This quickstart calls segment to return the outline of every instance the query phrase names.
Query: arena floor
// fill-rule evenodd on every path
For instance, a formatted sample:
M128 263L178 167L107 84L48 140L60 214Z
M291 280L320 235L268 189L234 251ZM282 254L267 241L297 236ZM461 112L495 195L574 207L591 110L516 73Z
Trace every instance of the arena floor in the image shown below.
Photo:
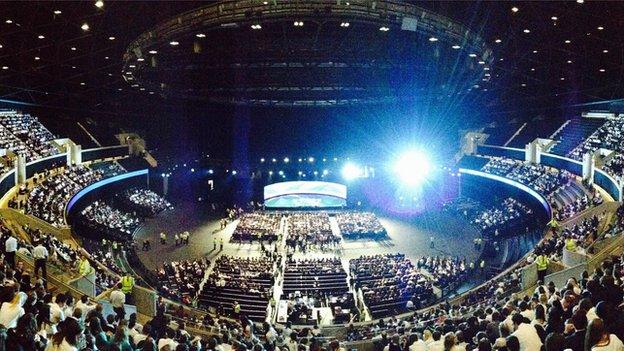
M139 257L148 269L159 269L164 262L197 259L206 256L212 261L221 254L240 256L259 256L261 252L259 243L248 244L230 243L229 239L238 221L231 222L224 231L219 230L219 220L210 219L194 205L179 205L173 210L167 211L145 222L143 226L137 230L135 238L140 247L143 240L149 238L151 245L151 251L139 251ZM295 258L337 255L345 259L381 253L404 253L414 261L423 255L444 255L465 256L468 261L475 260L479 254L472 244L478 232L461 218L455 218L445 213L429 212L410 219L378 216L387 231L390 238L382 241L364 240L343 240L340 249L332 252L318 252L294 253ZM189 245L175 246L173 236L187 229L191 234ZM218 243L223 237L224 251L213 250L213 241L215 237ZM159 234L162 230L167 233L167 245L159 244ZM433 235L436 247L430 248L430 239Z

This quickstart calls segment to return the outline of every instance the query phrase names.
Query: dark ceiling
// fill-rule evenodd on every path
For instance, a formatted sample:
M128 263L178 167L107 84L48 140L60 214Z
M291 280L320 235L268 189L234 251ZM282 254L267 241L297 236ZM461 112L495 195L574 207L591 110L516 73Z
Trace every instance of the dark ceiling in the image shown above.
M624 91L622 80L624 73L624 1L588 1L582 3L571 1L562 2L446 1L421 2L417 4L460 21L482 35L493 49L495 60L491 69L491 79L471 91L470 100L484 106L493 114L622 98ZM122 78L122 56L129 43L146 30L165 20L207 3L172 1L104 1L103 8L97 8L94 1L35 1L23 2L0 2L0 99L41 105L83 110L127 114L141 112L143 104L176 104L144 91L134 91ZM80 29L85 22L89 25L89 30Z

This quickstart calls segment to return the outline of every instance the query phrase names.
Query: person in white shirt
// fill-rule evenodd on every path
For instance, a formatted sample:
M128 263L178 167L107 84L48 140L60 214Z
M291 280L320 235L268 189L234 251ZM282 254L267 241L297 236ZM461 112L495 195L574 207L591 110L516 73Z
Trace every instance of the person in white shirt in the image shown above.
M59 293L55 298L55 301L49 304L50 310L50 322L53 324L57 324L60 322L65 320L64 307L65 307L66 297L63 293Z
M169 329L168 331L167 329L166 335L165 337L158 340L158 350L160 350L166 346L167 345L169 345L170 349L170 350L174 350L177 348L178 344L173 338L175 336L173 331Z
M443 340L440 332L436 330L432 334L433 342L431 342L428 346L428 351L444 351L444 342Z
M48 250L43 246L41 242L40 241L36 247L33 250L32 254L35 262L35 276L39 279L39 272L41 269L43 281L47 282L47 272L46 267L47 259L49 255Z
M82 314L82 318L84 319L88 314L91 311L96 308L96 304L89 303L89 299L87 295L83 295L80 299L76 304L74 308L75 309L80 309Z
M80 338L83 332L83 329L78 322L78 321L72 318L68 318L64 323L62 329L57 333L53 335L51 340L48 343L44 351L78 351L78 346Z
M586 338L585 340L586 350L588 350L588 345L591 349L591 351L624 351L624 345L620 339L614 334L610 334L606 328L602 319L599 318L591 320L587 328Z
M515 330L512 334L514 336L518 339L520 346L520 351L527 351L540 350L542 343L540 338L534 326L530 324L524 322L525 318L519 313L514 313L512 319Z
M418 334L414 333L413 335L414 339L414 342L410 345L409 346L409 351L425 351L427 350L427 346L423 340L418 338Z
M125 309L124 307L126 300L125 294L121 291L122 285L121 283L117 283L116 287L110 294L109 301L110 301L114 311L116 314L116 318L118 321L124 319L125 315Z
M17 292L14 296L11 302L5 302L1 304L0 311L0 324L8 329L17 327L17 320L25 314L23 306L27 299L27 295L22 292Z
M15 268L15 256L17 249L17 240L14 236L9 236L9 237L5 242L5 247L6 257L5 259L10 267L13 269Z

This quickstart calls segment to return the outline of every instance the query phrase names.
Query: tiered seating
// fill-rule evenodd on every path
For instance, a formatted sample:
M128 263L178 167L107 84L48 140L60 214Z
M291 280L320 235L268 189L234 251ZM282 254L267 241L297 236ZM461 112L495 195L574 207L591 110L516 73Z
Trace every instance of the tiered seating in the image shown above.
M513 138L511 142L507 145L508 147L523 148L529 143L538 138L547 138L560 126L555 123L551 123L551 118L546 117L544 118L537 118L527 123L520 133Z
M286 264L283 283L283 291L290 301L295 300L295 297L306 297L308 301L313 301L314 307L331 307L334 314L334 323L338 323L349 319L349 310L355 307L353 296L350 292L347 282L347 275L339 258L296 260L289 259ZM297 303L289 315L289 319L295 322L303 310L310 310L304 303L299 304ZM307 312L304 314L308 315L311 313Z
M126 208L135 211L140 215L146 217L150 217L155 215L166 209L172 208L172 205L166 200L153 191L146 189L133 188L125 191L117 197L121 200L121 204Z
M381 224L375 214L370 212L341 212L336 215L336 220L343 238L348 239L368 238L379 239L386 237L387 233L385 229Z
M71 198L83 188L102 179L102 171L93 171L85 166L81 166L66 167L64 170L51 176L47 171L42 182L35 185L28 195L28 199L25 205L26 214L27 213L40 218L57 227L66 225L64 214L66 204ZM20 203L12 203L13 207L18 207Z
M321 293L329 295L336 294L341 294L349 290L346 279L347 275L339 258L329 258L325 259L295 260L289 259L286 265L284 274L283 293L288 294L298 291L304 294L313 293Z
M624 118L611 119L606 121L602 120L604 124L599 128L590 136L587 137L582 144L578 145L575 149L570 152L569 156L578 160L582 159L582 155L588 152L592 152L600 148L616 151L624 150Z
M517 121L511 121L508 123L492 124L488 126L484 129L484 133L488 134L489 136L487 140L487 145L502 145L523 125L520 123L516 120Z
M92 170L101 172L103 177L106 178L115 176L125 172L125 169L116 162L111 161L102 162L92 163L89 166Z
M480 212L476 212L469 217L470 222L479 229L483 236L498 236L499 233L504 233L520 226L527 220L527 215L531 215L532 211L520 202L512 198L507 198L501 203Z
M278 232L280 228L281 220L281 215L269 213L257 212L252 213L246 213L242 215L238 224L232 235L232 241L267 241L271 242L277 240Z
M425 269L433 276L434 284L442 289L447 289L458 286L466 280L468 273L465 259L462 259L458 257L424 256L419 259L416 264L418 269Z
M130 213L124 212L112 207L107 203L103 201L97 200L85 207L81 212L81 216L83 223L93 229L94 233L109 239L120 241L124 241L131 240L134 232L141 222L139 218Z
M351 274L356 289L361 289L364 300L371 314L375 319L408 311L408 300L416 309L435 300L431 281L414 266L411 261L402 254L386 254L384 255L364 256L349 261Z
M578 119L573 119L561 130L553 138L558 141L550 150L551 153L566 156L575 148L591 135L606 122L604 119L587 118L582 118Z
M482 169L483 171L507 177L515 180L531 187L545 196L548 200L555 211L555 215L558 220L562 220L570 217L588 208L589 206L596 205L602 202L599 194L591 192L574 180L573 176L569 172L553 169L537 164L527 164L522 161L504 158L500 158L494 157Z
M37 118L27 114L23 114L13 110L9 111L0 111L0 123L5 130L0 132L3 136L2 143L2 148L7 148L19 154L25 155L28 161L32 161L36 159L60 153L50 142L56 137L51 133L39 122Z
M222 256L216 261L212 272L205 283L199 298L200 305L213 308L222 315L226 314L233 315L235 303L240 305L242 314L255 321L261 321L265 319L268 302L272 294L272 289L274 282L274 261L266 257L252 258Z
M323 212L317 213L295 213L289 214L286 218L286 222L288 233L286 244L293 249L299 248L303 251L310 248L324 249L335 246L341 239L333 233L330 222L329 215Z
M165 263L161 269L157 273L159 281L159 291L168 298L183 302L188 305L197 295L200 289L200 284L203 280L210 262L205 257L197 260L191 261L171 262Z

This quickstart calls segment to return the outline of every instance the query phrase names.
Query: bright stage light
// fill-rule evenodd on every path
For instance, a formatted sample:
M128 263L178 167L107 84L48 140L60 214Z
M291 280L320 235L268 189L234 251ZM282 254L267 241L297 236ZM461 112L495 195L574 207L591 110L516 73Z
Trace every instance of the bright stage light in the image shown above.
M362 172L361 168L356 165L352 163L348 163L343 167L342 172L342 176L347 180L352 180L361 176Z
M395 172L403 183L409 186L415 186L421 183L429 174L431 170L431 165L426 155L419 151L409 151L402 155L397 161L394 168Z

